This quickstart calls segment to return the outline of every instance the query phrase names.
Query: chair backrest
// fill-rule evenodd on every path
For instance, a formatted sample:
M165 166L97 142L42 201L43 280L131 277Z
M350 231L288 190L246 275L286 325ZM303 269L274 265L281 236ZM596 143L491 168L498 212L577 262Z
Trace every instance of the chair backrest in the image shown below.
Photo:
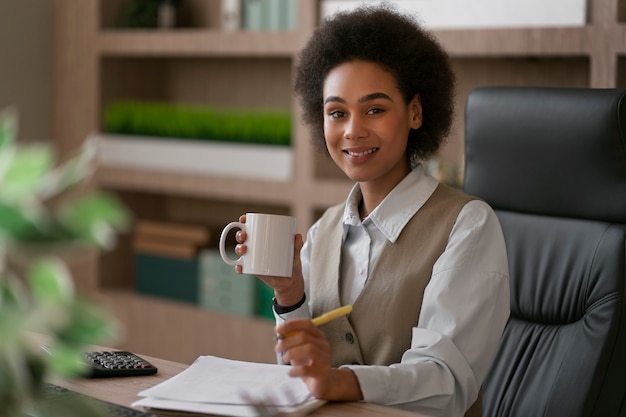
M625 287L626 275L626 90L511 87L491 87L474 90L469 96L465 108L466 139L465 192L483 198L495 209L502 226L509 258L511 293L511 313L496 356L483 387L483 416L529 417L626 416L626 342Z

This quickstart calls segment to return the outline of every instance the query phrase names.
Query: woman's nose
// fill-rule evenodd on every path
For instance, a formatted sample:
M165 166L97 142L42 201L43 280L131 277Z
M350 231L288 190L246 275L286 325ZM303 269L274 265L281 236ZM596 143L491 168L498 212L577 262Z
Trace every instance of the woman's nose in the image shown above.
M344 132L344 138L348 140L357 140L361 138L366 136L367 132L366 126L363 120L358 117L353 116L348 119L345 125Z

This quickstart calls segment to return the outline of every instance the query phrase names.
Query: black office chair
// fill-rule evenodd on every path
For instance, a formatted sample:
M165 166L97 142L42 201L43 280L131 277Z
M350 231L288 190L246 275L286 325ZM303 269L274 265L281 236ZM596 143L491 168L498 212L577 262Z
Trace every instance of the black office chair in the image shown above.
M626 317L625 313L626 249L626 90L508 87L478 88L469 95L466 106L466 159L464 188L467 193L481 197L495 209L503 229L509 258L511 293L511 314L493 364L483 385L483 416L528 417L626 416Z

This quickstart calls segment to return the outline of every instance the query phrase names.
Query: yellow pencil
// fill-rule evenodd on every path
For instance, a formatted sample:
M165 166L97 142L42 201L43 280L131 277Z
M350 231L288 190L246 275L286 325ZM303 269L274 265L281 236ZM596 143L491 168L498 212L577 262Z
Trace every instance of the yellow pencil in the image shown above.
M351 305L346 305L330 311L312 319L312 323L316 326L319 326L349 313L353 310Z
M346 305L330 311L310 320L316 327L322 325L351 312L352 310L352 305ZM281 339L292 336L298 332L289 332L284 335L278 337L278 339Z

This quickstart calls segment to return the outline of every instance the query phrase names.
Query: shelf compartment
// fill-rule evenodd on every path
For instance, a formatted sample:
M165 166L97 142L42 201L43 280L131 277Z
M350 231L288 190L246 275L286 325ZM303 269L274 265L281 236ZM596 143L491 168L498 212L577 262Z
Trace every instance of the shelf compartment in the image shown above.
M152 191L115 185L99 183L100 187L116 195L133 214L135 221L146 220L194 225L201 226L210 231L209 249L217 250L217 243L222 229L227 224L238 219L240 215L249 212L258 212L293 215L288 204L283 204L246 196L218 198L214 195L194 196L185 195L185 190L176 193L167 188ZM89 283L90 289L104 289L121 288L132 290L135 286L135 273L133 241L133 228L119 235L117 245L111 250L100 253L99 280ZM234 246L234 236L229 236L227 247Z
M146 57L108 57L101 59L99 75L101 96L99 105L103 110L108 104L120 100L161 101L169 103L204 105L219 108L264 109L291 109L293 101L292 92L288 80L291 80L292 60L288 58L224 58L220 59L183 57L174 58Z
M220 28L221 3L216 1L196 0L183 0L180 4L176 11L176 28L180 27L187 28L191 27L198 28ZM119 19L125 8L131 4L132 0L99 0L100 28L115 28Z
M152 191L122 190L118 188L104 187L107 191L115 193L122 202L133 213L135 221L142 220L186 224L200 226L209 230L210 234L208 248L218 250L219 235L226 224L237 220L239 216L247 212L258 212L285 215L294 215L289 205L265 200L256 202L254 198L241 198L236 201L230 198L202 197L176 194L165 191ZM124 280L128 282L132 284L132 280ZM229 236L228 243L233 236ZM106 286L115 286L115 283ZM132 234L132 229L128 234ZM234 237L232 241L234 245Z

